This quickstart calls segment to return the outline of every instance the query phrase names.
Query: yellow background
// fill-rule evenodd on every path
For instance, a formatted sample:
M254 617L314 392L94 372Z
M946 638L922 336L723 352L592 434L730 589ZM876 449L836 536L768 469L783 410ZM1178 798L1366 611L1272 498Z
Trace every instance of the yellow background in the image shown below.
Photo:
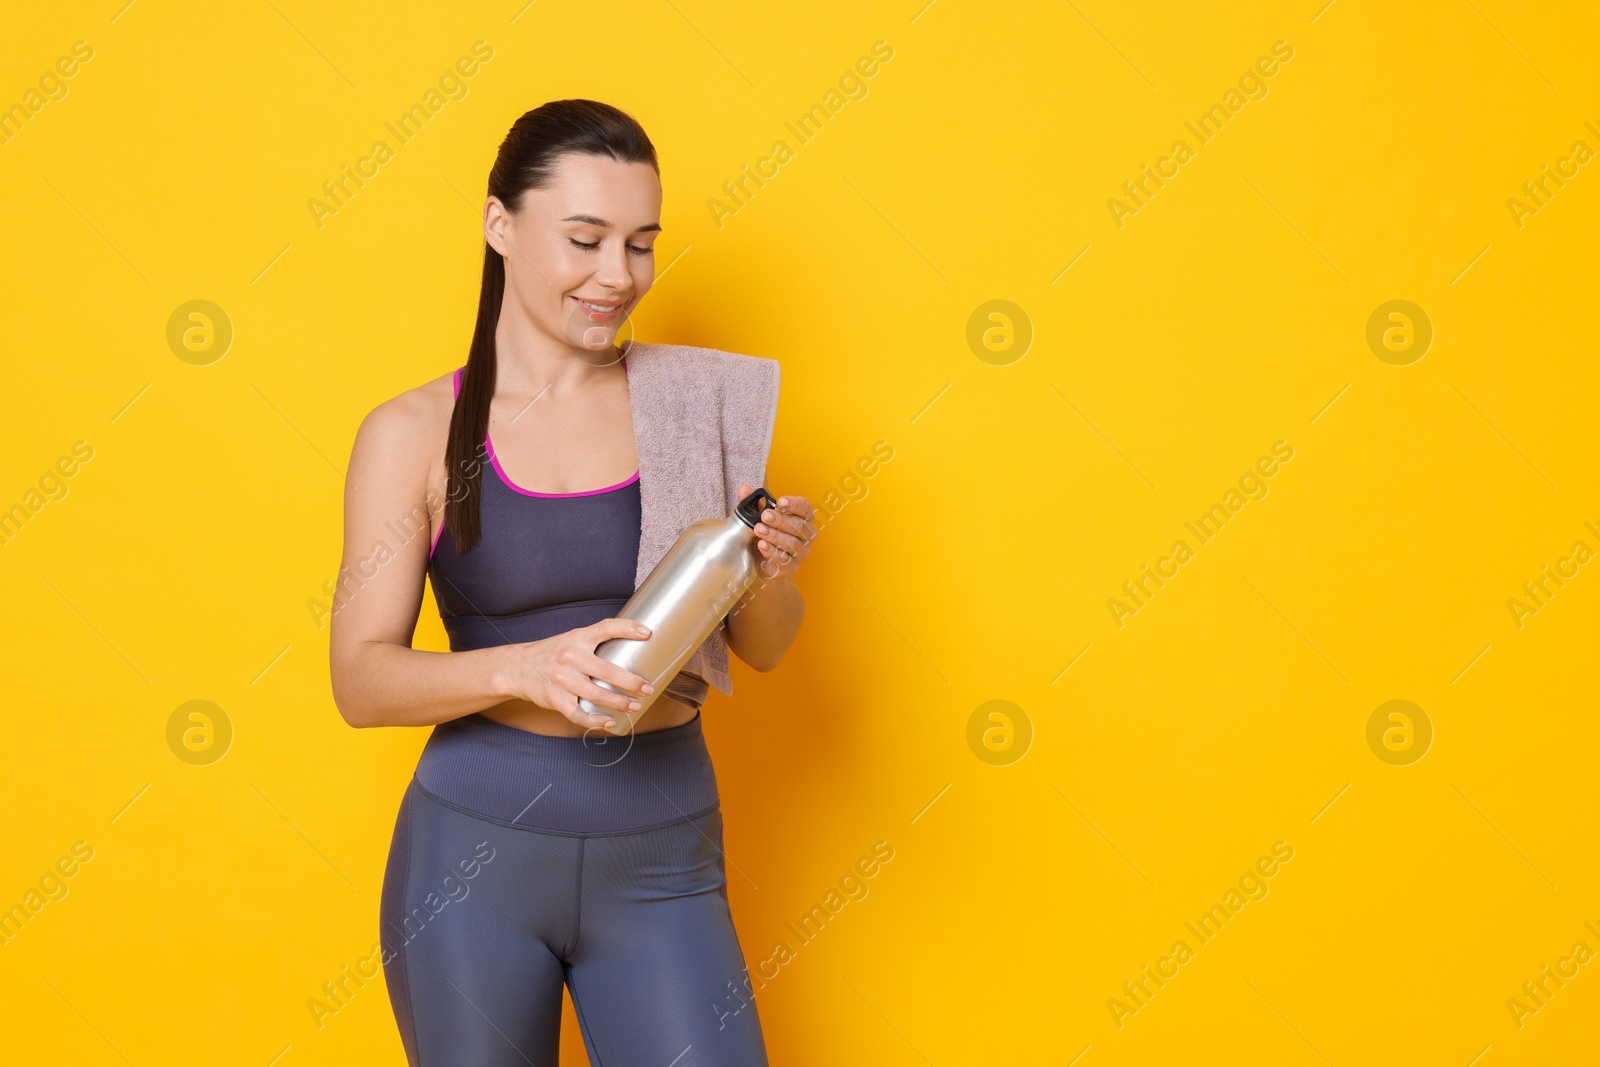
M379 887L395 812L425 731L348 729L329 698L326 635L306 607L338 567L343 472L356 425L375 404L464 361L482 263L477 208L494 150L515 116L553 97L593 96L633 112L659 146L664 178L663 276L637 316L639 337L778 358L784 388L768 486L819 501L881 440L895 455L827 525L799 578L809 610L798 644L772 674L736 667L736 698L714 695L704 715L724 800L732 909L752 966L881 839L895 859L757 994L774 1064L1574 1064L1591 1059L1600 1027L1600 963L1591 962L1519 1030L1505 1002L1600 926L1595 645L1600 563L1591 562L1519 629L1506 603L1580 540L1599 550L1594 290L1600 163L1591 162L1520 229L1505 203L1581 140L1600 151L1600 18L1580 3L1027 4L729 3L370 5L114 1L8 13L0 45L0 104L18 100L80 38L95 55L0 153L6 319L0 506L11 507L80 439L95 455L2 551L7 742L0 768L0 906L15 903L80 839L95 855L0 953L7 1063L401 1064L404 1057L380 980L317 1028L306 1002L375 946ZM495 57L345 208L317 229L305 204L480 39ZM1119 1029L1107 1005L1279 840L1296 850L1269 888ZM1106 605L1280 439L1295 459L1121 629ZM1117 228L1106 205L1280 40L1295 56L1139 213ZM191 299L215 301L236 330L230 351L206 367L181 362L165 342L168 316ZM1421 761L1394 767L1367 747L1368 716L1393 698L1421 706L1436 735ZM1419 362L1393 367L1366 345L1368 316L1395 298L1425 309L1435 340ZM220 705L235 733L221 761L192 767L167 747L168 717L193 698ZM974 308L1001 298L1025 310L1033 346L1006 366L980 360L965 339ZM967 743L969 718L991 699L1020 706L1034 734L1022 759L994 766ZM895 54L808 145L784 131L881 39ZM783 138L795 152L773 180L719 228L706 202ZM429 597L416 644L446 647ZM569 1008L562 1063L585 1062Z

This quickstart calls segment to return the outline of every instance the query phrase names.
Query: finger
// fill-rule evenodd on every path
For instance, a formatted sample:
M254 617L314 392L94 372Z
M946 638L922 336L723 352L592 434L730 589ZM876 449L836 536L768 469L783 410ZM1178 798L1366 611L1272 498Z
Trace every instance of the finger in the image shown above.
M809 521L815 517L815 508L807 498L796 496L779 497L778 504L780 511L797 516Z
M565 689L560 689L558 697L552 702L558 705L557 709L576 725L591 728L615 725L615 716L608 714L592 714L584 711L577 695Z
M810 551L808 542L800 538L784 533L769 530L765 537L758 538L758 544L764 555L780 563L803 559Z
M761 550L764 556L776 564L785 565L800 558L800 556L767 541L760 541Z
M626 690L631 694L649 695L654 690L645 678L618 665L605 660L594 654L586 656L580 655L573 666L588 679L605 682Z
M636 620L617 617L599 621L587 627L588 635L593 637L591 648L607 639L622 638L641 640L647 638L651 632L649 628Z
M792 555L798 555L808 542L796 531L762 522L754 528L764 544L768 543Z
M766 532L760 527L767 526L775 533L786 533L794 537L801 543L808 543L817 533L811 523L810 506L801 498L782 498L805 505L805 512L781 506L775 509L767 509L761 518L765 521L757 526L757 534Z
M597 706L620 711L638 712L641 708L629 706L638 702L634 696L628 693L617 693L598 685L590 678L576 672L571 679L563 679L562 684L571 692Z
M583 727L586 733L597 729L602 730L608 730L615 726L615 720L610 718L604 718L583 714L581 711L567 717L576 725Z
M761 552L765 558L761 565L761 572L765 578L775 578L782 572L785 566L795 561L793 556L765 542L761 542Z

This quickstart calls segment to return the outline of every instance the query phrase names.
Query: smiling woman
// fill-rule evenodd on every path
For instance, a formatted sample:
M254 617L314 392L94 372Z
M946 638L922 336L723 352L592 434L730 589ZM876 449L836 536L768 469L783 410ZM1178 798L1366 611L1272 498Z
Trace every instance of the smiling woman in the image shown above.
M692 1046L695 1064L760 1067L768 1061L755 1009L721 1020L707 1008L745 964L728 905L719 792L699 719L709 682L731 695L727 650L758 670L774 669L797 634L804 603L791 579L815 534L805 497L782 497L757 525L762 595L720 627L665 686L626 739L590 735L656 692L644 678L594 654L605 640L647 638L649 630L617 615L673 538L764 478L777 404L777 361L689 346L641 343L620 351L616 334L654 282L662 193L654 146L628 114L593 100L560 100L526 113L510 129L491 168L482 219L485 248L477 318L465 366L379 405L359 428L348 473L343 564L364 583L331 617L330 660L335 702L351 726L433 726L399 806L382 890L380 935L386 979L406 1056L412 1065L556 1063L564 984L569 987L592 1063L677 1063ZM440 910L432 879L467 848L481 842L501 857L461 905ZM431 585L452 649L444 655L410 648L425 581ZM370 549L394 514L422 514L418 532L375 563ZM407 930L426 921L428 937L407 937Z

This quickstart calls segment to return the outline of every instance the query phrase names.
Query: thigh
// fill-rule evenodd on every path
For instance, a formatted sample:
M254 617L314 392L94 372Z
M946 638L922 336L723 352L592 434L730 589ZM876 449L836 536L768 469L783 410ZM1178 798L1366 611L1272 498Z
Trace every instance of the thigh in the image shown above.
M654 831L586 838L579 936L569 964L569 986L589 1053L596 1067L765 1067L768 1061L750 983L728 905L719 809Z
M578 841L491 824L439 803L412 782L403 799L385 877L381 914L381 939L386 981L411 1067L437 1067L465 1063L487 1067L554 1063L558 1052L563 966L557 955L574 926Z

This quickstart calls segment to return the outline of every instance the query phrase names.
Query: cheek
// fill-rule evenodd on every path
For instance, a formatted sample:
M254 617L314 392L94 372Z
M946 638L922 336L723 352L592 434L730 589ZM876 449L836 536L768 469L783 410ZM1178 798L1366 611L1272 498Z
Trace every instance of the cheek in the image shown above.
M528 256L543 274L533 273L533 280L541 291L549 291L553 300L559 301L566 293L578 288L593 272L592 260L584 251L563 242L559 244L546 244L541 250L541 254Z
M526 243L519 242L514 252L507 259L507 266L514 276L513 285L525 304L536 315L564 316L573 309L566 295L580 286L589 273L578 259L583 250L569 247L564 249L534 241Z
M553 232L553 224L538 210L525 210L506 233L512 246L506 257L509 268L519 271L522 281L542 292L551 287L571 288L573 275L580 270L583 251Z

